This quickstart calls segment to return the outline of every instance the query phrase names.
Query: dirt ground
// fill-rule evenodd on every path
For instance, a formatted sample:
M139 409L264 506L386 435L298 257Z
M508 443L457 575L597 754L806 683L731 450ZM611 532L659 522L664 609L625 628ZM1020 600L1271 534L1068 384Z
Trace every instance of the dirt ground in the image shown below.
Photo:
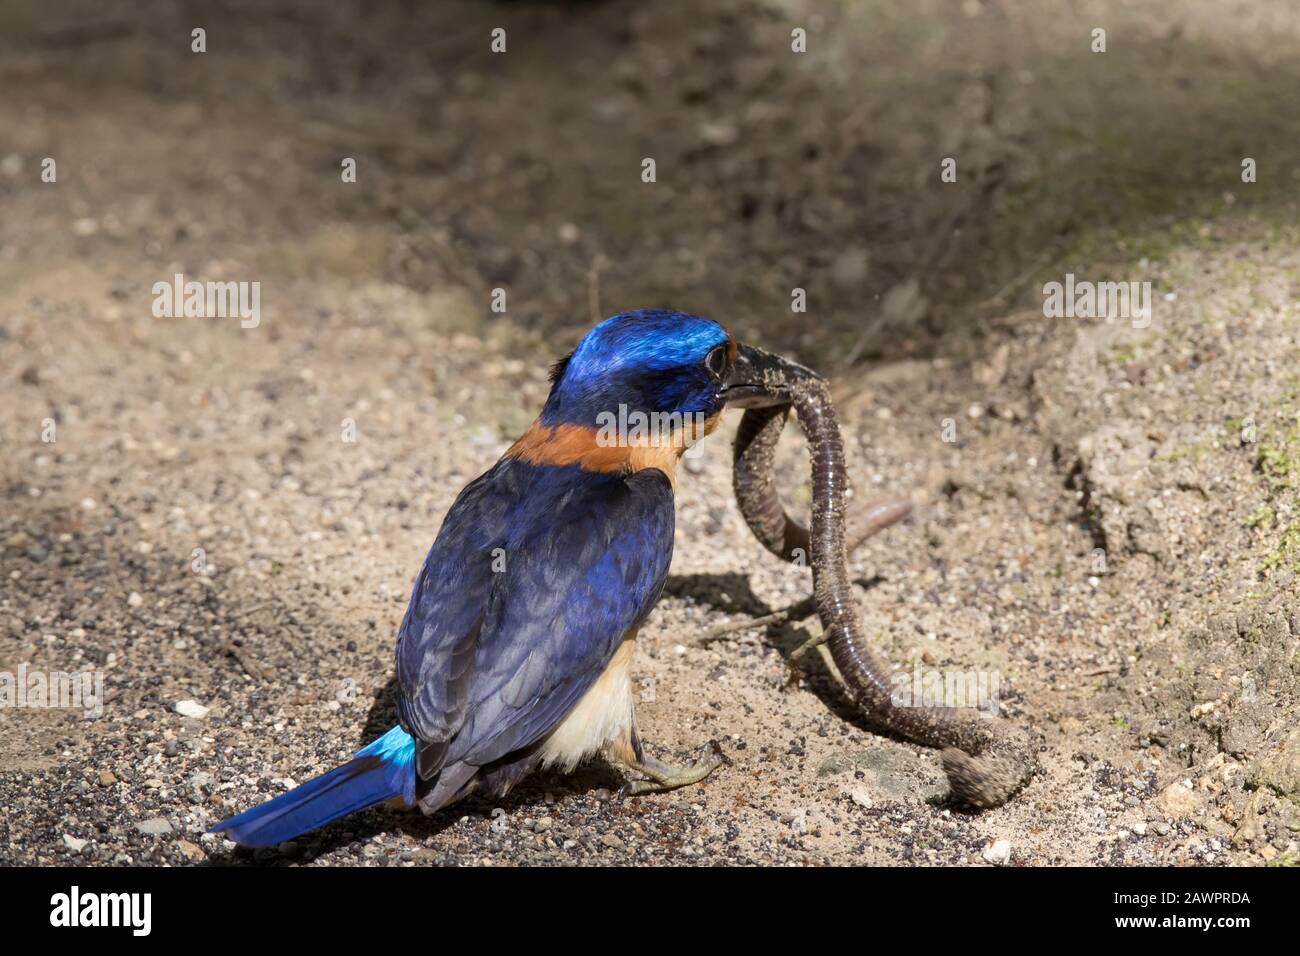
M161 1L129 5L4 3L0 90L0 672L97 671L105 678L103 712L0 706L0 863L1226 865L1300 862L1300 219L1299 24L1289 1L1188 0L1165 9L1116 2L743 0L696 3L223 3L200 11ZM637 645L638 718L651 751L682 761L715 740L728 760L706 783L667 794L621 800L617 773L600 765L528 781L499 807L475 797L432 818L375 808L274 851L240 852L206 827L337 764L392 723L392 642L414 576L450 502L531 421L546 393L546 369L598 316L643 305L696 311L833 375L859 496L907 494L915 513L852 557L874 650L895 667L998 674L1004 715L1041 740L1039 773L1008 806L977 814L950 805L936 752L876 735L846 701L825 650L788 661L817 626L809 619L703 639L712 628L782 608L809 593L808 574L770 558L745 528L730 493L730 421L681 476L673 574ZM1152 282L1151 324L1044 316L1042 284L1065 275ZM261 282L261 321L154 317L152 285L186 278ZM792 433L781 466L790 500L807 504L803 447ZM808 29L808 53L790 52L792 28ZM957 158L958 182L940 182L939 162ZM807 289L808 312L791 314L793 288ZM507 30L507 53L490 52L493 28ZM1093 28L1107 29L1107 52L1090 52ZM202 26L208 52L191 53L190 30ZM343 158L357 159L357 182L341 182ZM641 182L643 158L656 159L657 182Z

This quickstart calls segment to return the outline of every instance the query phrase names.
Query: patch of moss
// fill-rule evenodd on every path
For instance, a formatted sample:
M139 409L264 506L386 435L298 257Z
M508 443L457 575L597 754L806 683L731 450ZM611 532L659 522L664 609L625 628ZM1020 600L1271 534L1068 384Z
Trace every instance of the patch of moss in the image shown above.
M1189 445L1179 447L1166 454L1154 457L1154 461L1161 462L1175 462L1181 460L1187 460L1196 461L1209 452L1221 447L1223 438L1221 430L1216 428L1196 442Z
M1280 429L1268 443L1261 443L1258 458L1258 464L1270 487L1270 493L1274 496L1288 492L1295 492L1300 485L1300 418Z
M1275 513L1273 507L1268 504L1264 504L1249 516L1246 518L1244 523L1247 528L1255 528L1269 521L1273 518Z
M1285 521L1280 517L1278 505L1283 502L1290 504L1292 512L1300 499L1300 379L1292 379L1281 408L1268 424L1261 426L1256 463L1267 484L1268 501L1246 519L1246 527L1271 529L1277 532L1276 545L1262 559L1260 569L1266 573L1279 568L1289 568L1300 573L1300 517Z
M1277 547L1264 558L1260 567L1267 572L1280 567L1289 567L1300 574L1300 519L1289 523L1283 528Z

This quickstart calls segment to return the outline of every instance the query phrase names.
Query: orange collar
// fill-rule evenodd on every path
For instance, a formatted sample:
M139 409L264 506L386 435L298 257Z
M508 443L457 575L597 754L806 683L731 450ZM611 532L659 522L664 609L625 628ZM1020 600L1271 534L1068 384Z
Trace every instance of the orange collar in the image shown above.
M505 455L534 465L577 466L587 471L610 473L628 473L650 468L659 468L675 485L677 461L689 446L688 437L697 440L715 429L720 419L719 413L704 421L702 435L693 436L694 426L689 420L675 428L667 435L651 436L637 435L627 439L611 434L608 429L573 424L545 425L539 420L534 422L525 433L510 446Z

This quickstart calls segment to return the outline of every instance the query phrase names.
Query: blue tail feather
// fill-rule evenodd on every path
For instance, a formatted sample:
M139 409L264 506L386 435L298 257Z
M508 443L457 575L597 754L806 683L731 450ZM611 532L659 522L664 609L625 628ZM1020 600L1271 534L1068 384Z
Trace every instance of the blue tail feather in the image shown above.
M224 832L237 844L253 847L272 846L295 837L340 817L390 798L401 796L409 806L415 799L415 743L412 737L399 727L394 728L356 753L354 759L290 791L214 826L211 832Z

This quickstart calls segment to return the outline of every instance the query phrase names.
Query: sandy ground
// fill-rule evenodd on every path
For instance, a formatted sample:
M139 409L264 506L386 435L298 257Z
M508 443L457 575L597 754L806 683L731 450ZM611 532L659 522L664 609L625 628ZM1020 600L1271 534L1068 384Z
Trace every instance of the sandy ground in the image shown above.
M1277 864L1297 861L1300 832L1300 424L1300 235L1293 196L1300 173L1292 92L1300 33L1285 4L1188 3L1175 17L1112 4L723 2L704 15L685 5L409 4L381 17L343 7L323 20L304 5L231 4L208 18L209 54L188 53L193 16L161 3L134 20L13 3L0 51L0 581L0 673L92 670L104 675L104 712L0 707L0 862L415 864ZM807 574L772 560L746 531L730 495L729 427L682 474L674 572L637 648L638 717L651 750L680 761L715 740L728 760L703 786L620 800L618 773L600 766L529 781L499 806L473 798L432 818L373 809L274 852L240 853L205 827L336 764L392 723L392 641L415 573L449 503L530 422L546 392L545 370L597 315L642 304L693 309L833 373L859 495L909 494L916 512L853 556L874 649L897 668L998 674L1004 715L1041 739L1040 772L1008 806L976 815L948 805L936 753L875 735L847 703L826 655L787 658L816 628L807 620L701 640L712 628L784 607L808 594ZM1153 283L1152 323L1044 318L1040 286L1065 274ZM174 275L262 283L262 321L153 317L151 286ZM790 500L806 503L801 443L791 434L782 467ZM953 154L972 172L958 194L939 191L933 157ZM1104 69L1077 35L1110 24ZM808 60L787 54L790 24L809 23ZM505 24L512 52L494 61L484 37ZM809 314L789 314L792 286L810 290ZM1260 183L1240 183L1240 157L1259 158ZM641 157L657 156L660 182L639 183ZM358 183L339 182L341 156L358 156ZM44 156L57 157L58 183L40 182ZM495 287L509 291L504 316L488 308Z

